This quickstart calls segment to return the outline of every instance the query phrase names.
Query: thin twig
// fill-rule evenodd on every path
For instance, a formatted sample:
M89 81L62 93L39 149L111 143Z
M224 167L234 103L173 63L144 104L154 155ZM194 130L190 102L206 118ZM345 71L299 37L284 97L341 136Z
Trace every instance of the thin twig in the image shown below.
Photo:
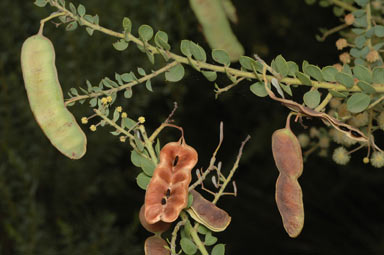
M181 226L185 225L186 221L186 219L183 219L177 223L172 232L172 237L170 245L171 253L171 255L177 255L176 250L176 244L177 234Z
M212 203L216 204L219 199L224 191L226 187L231 180L235 172L238 168L240 159L242 155L243 151L243 149L245 145L251 137L248 135L242 143L239 150L236 160L230 172L226 178L220 189L216 194L214 199L212 202Z

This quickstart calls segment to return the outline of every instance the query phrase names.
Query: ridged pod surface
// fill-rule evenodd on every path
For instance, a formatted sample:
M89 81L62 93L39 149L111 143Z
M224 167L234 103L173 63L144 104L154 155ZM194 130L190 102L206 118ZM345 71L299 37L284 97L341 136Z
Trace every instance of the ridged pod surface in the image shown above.
M148 238L147 238L145 242L144 247L145 255L169 255L170 253L169 249L164 248L169 246L168 245L166 241L160 237L158 236L152 236Z
M228 54L231 61L237 61L244 53L244 49L234 34L232 30L224 9L222 5L221 0L190 0L190 5L203 29L203 33L208 43L212 49L220 49L225 50Z
M191 217L211 230L217 232L224 231L230 223L231 219L227 212L217 206L203 197L198 191L192 190L191 193L193 197L193 201L191 206L192 207L188 209L188 213L192 216Z
M41 34L37 34L28 38L23 44L21 52L21 63L23 76L29 102L31 109L36 120L39 125L54 147L66 156L72 159L79 159L85 154L87 141L84 133L77 123L74 117L65 106L61 87L58 78L55 62L55 50L50 40Z
M140 210L139 215L139 219L142 226L148 231L154 233L160 233L164 232L170 228L171 224L172 223L168 223L161 221L157 222L153 224L149 224L144 217L145 205L143 205Z
M300 233L304 224L304 209L302 197L302 191L297 179L302 174L303 168L303 164L302 153L299 141L289 128L283 128L275 131L272 136L272 150L275 163L279 171L279 175L276 184L276 192L275 197L278 209L282 218L283 224L286 231L290 237L297 237Z
M160 152L160 161L155 169L151 180L147 188L145 198L145 211L144 215L146 220L150 225L160 221L167 222L172 222L177 219L181 210L187 206L188 200L188 187L191 181L191 170L196 164L198 159L198 155L194 148L184 143L186 142L170 142L163 147Z

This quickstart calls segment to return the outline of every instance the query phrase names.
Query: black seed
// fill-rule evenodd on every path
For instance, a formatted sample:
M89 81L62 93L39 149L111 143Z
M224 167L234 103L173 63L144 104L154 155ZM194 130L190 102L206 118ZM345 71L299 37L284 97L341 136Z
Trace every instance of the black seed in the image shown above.
M351 135L357 138L362 137L362 135L356 131L352 130L351 131Z
M176 156L173 163L173 167L174 165L175 167L178 162L179 156Z
M347 132L351 131L350 130L350 129L344 126L340 126L342 125L339 126L340 130Z
M165 198L162 198L161 203L163 205L165 205L167 201L166 200Z
M170 196L170 189L167 189L166 193L166 197L169 198Z

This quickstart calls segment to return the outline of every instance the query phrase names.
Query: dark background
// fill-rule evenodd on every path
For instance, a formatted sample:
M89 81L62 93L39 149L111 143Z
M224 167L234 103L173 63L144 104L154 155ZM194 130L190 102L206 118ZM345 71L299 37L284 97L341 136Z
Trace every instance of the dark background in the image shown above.
M305 164L305 169L300 181L303 190L306 219L304 230L298 238L292 239L285 233L274 200L274 185L278 174L271 155L270 139L272 132L284 125L287 109L267 98L258 98L249 92L249 84L243 83L215 100L212 84L191 68L186 67L186 77L178 83L166 83L162 77L153 81L154 93L147 92L142 85L135 88L133 98L126 100L122 98L117 101L131 117L146 116L146 128L150 133L167 117L175 101L180 105L174 117L176 124L184 127L187 142L199 151L198 167L206 167L217 143L219 122L224 120L224 142L217 159L223 161L224 172L231 168L242 140L249 134L253 137L245 148L239 169L235 176L239 197L224 197L218 204L232 215L232 223L225 232L216 234L221 242L226 243L227 254L382 254L384 250L383 190L384 174L382 169L376 169L362 163L363 152L355 154L348 166L338 166L330 159L312 155ZM0 5L0 151L0 254L40 255L97 254L117 255L124 254L143 254L143 242L148 235L138 223L137 214L144 198L144 192L137 187L135 178L139 170L130 163L130 147L109 134L110 128L101 128L92 133L84 126L88 139L88 150L83 159L75 161L67 159L51 146L34 120L27 101L20 68L19 56L22 43L29 36L37 32L40 20L54 11L51 7L37 8L30 1L14 0L1 0ZM234 29L249 56L258 52L267 62L279 54L300 64L303 59L320 66L336 63L338 56L334 43L338 36L332 36L321 44L314 39L320 27L332 27L339 24L338 18L334 17L331 8L308 6L302 0L236 0L235 4L239 14L239 23ZM52 41L56 49L56 63L64 92L73 87L83 86L87 79L94 83L107 76L112 78L115 72L135 71L139 65L148 71L153 68L132 43L126 52L118 52L110 45L116 40L98 32L91 37L81 28L73 32L65 32L63 27L55 28L54 24L47 24L44 32ZM150 24L155 30L167 31L174 51L179 52L179 42L183 39L191 39L208 48L186 0L148 0L110 1L81 1L88 13L100 15L100 25L120 31L122 18L127 15L132 20L134 34L140 24ZM92 114L85 103L70 109L78 119ZM177 138L177 133L168 129L160 137L163 144ZM219 78L220 85L229 84L227 79ZM300 126L294 125L297 133L304 131Z

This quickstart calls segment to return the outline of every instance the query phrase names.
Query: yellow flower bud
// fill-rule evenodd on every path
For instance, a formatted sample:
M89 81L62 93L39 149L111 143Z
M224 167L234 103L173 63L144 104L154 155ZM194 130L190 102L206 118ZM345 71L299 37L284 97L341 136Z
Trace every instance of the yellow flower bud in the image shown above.
M110 96L107 97L107 102L110 103L112 102L112 97Z
M120 136L119 140L120 138L120 142L125 142L126 140L126 136Z
M332 157L334 161L338 164L342 165L346 165L350 160L350 156L347 151L344 147L339 147L335 149Z
M121 115L122 118L127 118L127 113L125 112L124 111Z
M138 122L141 124L145 123L145 117L141 116L138 118Z
M91 125L90 128L90 130L94 132L95 130L96 132L96 125Z
M122 112L122 108L123 107L120 106L116 107L117 112Z
M82 117L81 120L82 125L83 124L87 124L88 122L88 118L86 117Z
M344 48L348 46L347 40L343 38L341 38L336 41L336 46L338 50L342 50Z

